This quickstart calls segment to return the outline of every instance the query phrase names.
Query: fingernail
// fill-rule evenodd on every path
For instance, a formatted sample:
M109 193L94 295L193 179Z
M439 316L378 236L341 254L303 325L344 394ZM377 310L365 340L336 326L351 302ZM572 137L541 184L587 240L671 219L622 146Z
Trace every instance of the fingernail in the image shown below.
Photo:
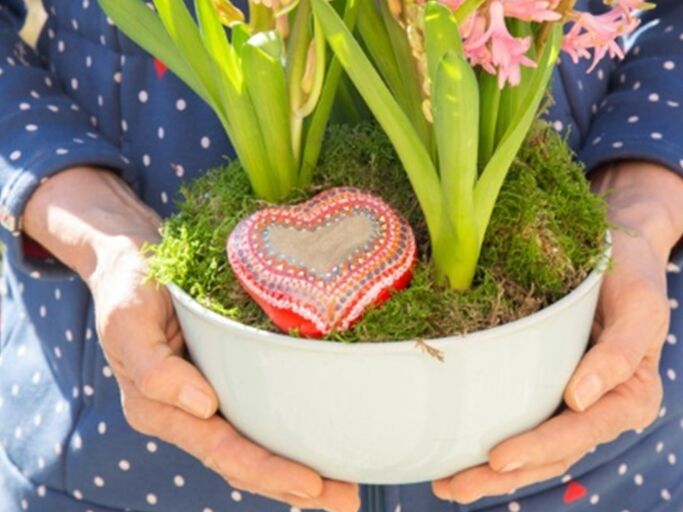
M575 387L574 396L577 405L580 411L584 411L599 399L603 390L602 380L595 373L589 373L580 380Z
M291 490L293 491L289 491L290 494L299 498L306 499L312 499L313 497L303 492L295 490Z
M212 399L205 393L192 385L185 385L182 389L179 398L180 405L188 412L198 417L205 418L209 417L212 413L213 406Z
M501 473L506 473L514 471L521 468L524 464L522 461L512 461L502 467L499 471Z

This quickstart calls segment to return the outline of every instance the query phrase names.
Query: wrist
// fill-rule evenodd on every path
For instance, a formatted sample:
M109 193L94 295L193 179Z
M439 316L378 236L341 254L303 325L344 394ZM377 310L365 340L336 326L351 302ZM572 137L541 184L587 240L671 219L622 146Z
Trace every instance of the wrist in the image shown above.
M609 221L615 228L637 236L647 241L657 253L663 264L667 262L671 251L683 234L683 179L673 172L659 165L645 162L620 162L598 172L592 178L593 190L606 196L608 207Z
M138 254L141 246L146 242L157 240L160 221L155 212L141 202L120 178L110 171L90 168L77 168L64 171L47 181L36 190L27 204L24 217L24 231L80 276L89 285L93 275L103 262L111 260L117 253L128 252Z

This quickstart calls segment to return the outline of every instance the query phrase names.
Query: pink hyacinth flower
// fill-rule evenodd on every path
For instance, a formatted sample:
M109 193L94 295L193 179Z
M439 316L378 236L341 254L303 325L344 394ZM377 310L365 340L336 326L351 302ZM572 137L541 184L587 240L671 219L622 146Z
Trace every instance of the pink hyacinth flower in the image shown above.
M541 22L550 21L556 21L561 18L561 14L554 10L558 7L559 0L505 0L504 7L505 16L512 17L525 21Z
M507 82L513 86L519 85L521 78L521 66L535 67L536 63L526 55L532 42L530 37L516 38L509 33L505 21L504 5L498 0L491 3L490 8L490 20L488 29L479 37L469 37L465 43L465 49L472 62L481 65L488 70L493 66L497 74L499 87L503 88Z

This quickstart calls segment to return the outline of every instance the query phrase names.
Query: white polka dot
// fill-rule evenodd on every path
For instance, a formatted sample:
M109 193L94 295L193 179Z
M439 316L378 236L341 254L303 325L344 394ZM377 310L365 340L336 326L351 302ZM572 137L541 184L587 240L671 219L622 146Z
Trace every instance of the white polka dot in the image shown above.
M22 510L28 510L28 502L26 499L22 499L20 502L20 507L21 505Z
M183 166L179 164L171 164L171 166L175 173L178 178L182 178L185 172L185 170Z
M104 435L105 434L107 430L107 426L105 422L104 421L100 421L97 428L99 434L102 435Z
M179 111L183 111L187 108L187 104L185 100L181 98L182 99L178 99L176 103L176 109Z
M41 372L39 371L35 371L32 377L32 383L36 385L41 381Z
M201 144L202 148L207 149L210 147L211 143L211 141L209 137L206 136L201 139Z
M96 487L104 487L105 483L104 479L100 476L96 476L93 481Z
M57 106L53 105L49 105L48 104L47 109L53 113L58 113L60 109Z
M668 102L667 100L667 106L671 107L672 108L676 108L680 107L680 103L677 103L679 102L669 100Z
M147 503L151 505L156 505L158 501L156 494L150 493L148 495L147 493L146 499Z
M38 414L36 414L33 420L34 425L37 427L41 425L42 423L42 416L39 412Z
M86 328L85 334L85 338L86 340L90 340L92 337L93 332L92 331L90 328Z
M65 49L65 42L62 40L61 39L58 43L57 48L59 53L64 53Z
M618 474L622 476L626 474L628 470L628 466L625 464L621 464L618 469Z
M657 453L661 453L662 452L664 447L664 443L660 441L661 442L658 442L655 448L655 450Z
M108 365L104 365L102 369L102 373L105 378L111 378L113 375L113 373L111 369Z
M154 453L157 451L158 447L156 443L152 441L149 441L146 445L147 452Z
M660 140L664 137L663 136L660 132L652 132L650 135L650 137L654 140Z
M675 69L676 66L674 62L672 61L665 61L663 65L664 69L669 70L671 70Z
M667 343L671 345L675 345L677 343L677 339L676 335L672 334L669 334L666 339Z
M70 84L72 89L74 90L78 90L79 86L79 82L78 79L74 78L72 78Z
M613 148L618 149L623 147L624 145L624 143L620 141L617 141L612 144L612 146Z
M14 435L14 437L17 439L21 439L23 435L23 431L20 425L15 428Z
M511 512L520 512L521 508L519 503L515 501L508 503L508 511Z
M119 461L118 465L119 469L123 471L129 471L131 466L128 460L124 459L123 459Z
M19 105L19 109L23 111L29 110L31 108L29 104L24 102Z
M662 489L660 493L661 498L665 501L669 501L671 500L671 496L670 492L666 489Z
M671 381L675 381L677 376L675 370L671 368L668 368L666 372L667 378Z
M632 124L636 123L639 121L639 117L635 115L634 116L630 116L628 119L628 122Z
M24 128L29 132L35 132L38 130L38 126L34 124L29 124Z
M54 347L53 351L55 355L56 358L61 359L62 355L62 352L60 347Z
M160 140L163 140L165 136L165 131L164 127L159 127L157 131L157 135Z
M642 485L644 481L643 476L640 474L636 474L634 477L634 483L638 486L642 486Z
M44 497L46 494L46 489L45 485L39 485L37 488L37 493L40 497Z
M63 148L59 148L54 152L58 155L62 156L68 154L69 152L67 149Z
M37 462L38 467L42 469L44 468L46 463L45 464L45 459L42 457L38 457Z
M185 485L185 481L182 475L176 475L174 478L174 485L177 487L182 487Z
M17 150L16 150L12 152L9 157L11 161L16 161L20 159L22 155L21 151Z
M670 465L675 465L677 461L677 459L676 454L672 453L670 453L667 458L667 460Z
M213 509L209 508L210 507L205 507L202 512L213 512Z
M122 81L122 73L120 72L116 72L113 77L113 78L115 82L120 84Z
M676 309L679 307L679 303L677 299L673 298L670 298L669 301L669 305L671 309Z
M242 495L239 491L235 490L234 489L231 493L231 499L236 502L240 502L242 499Z
M94 388L90 385L87 385L83 386L83 391L86 396L93 396L95 392Z
M633 90L638 90L640 89L642 85L640 81L636 81L633 86Z
M92 67L93 61L92 57L91 56L87 56L86 59L86 67L88 67L88 68Z
M167 204L168 202L168 194L164 191L165 192L161 192L161 200L163 204Z
M16 384L13 384L10 391L11 395L15 397L19 395L20 389L20 385L15 383Z
M149 99L149 95L146 90L141 90L138 95L138 98L141 103L146 103Z
M72 492L72 493L74 497L78 500L82 500L83 499L83 495L81 491L77 489Z
M589 502L590 500L591 505L595 505L599 503L600 499L600 496L597 494L593 494L590 498Z
M81 449L83 445L83 440L80 434L76 433L73 438L73 442L72 443L73 447L77 450Z

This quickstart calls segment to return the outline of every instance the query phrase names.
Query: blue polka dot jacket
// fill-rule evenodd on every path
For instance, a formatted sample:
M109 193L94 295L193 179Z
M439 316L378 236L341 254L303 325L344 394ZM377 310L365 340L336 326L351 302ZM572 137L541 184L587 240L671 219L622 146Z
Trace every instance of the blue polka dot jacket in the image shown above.
M60 263L40 256L21 240L22 213L27 200L40 183L64 169L85 164L116 169L144 201L165 217L172 213L179 186L234 155L230 145L212 112L168 71L119 32L104 15L95 0L43 0L48 17L35 51L21 41L18 34L27 11L22 0L0 0L0 237L6 249L2 279L2 323L0 331L0 511L77 512L152 511L179 512L288 512L290 507L235 490L196 461L174 447L132 431L123 417L118 388L96 339L92 300L84 284ZM548 116L558 131L564 132L588 170L621 158L655 161L678 173L683 170L683 4L679 0L659 0L657 10L645 13L641 31L631 40L625 61L605 62L589 75L586 61L576 65L564 57L554 77L554 104ZM561 478L465 506L439 501L432 495L428 484L396 487L362 488L365 511L385 512L530 511L680 512L683 508L683 339L683 317L676 312L660 364L666 394L658 421L643 432L630 432L590 453ZM669 285L672 309L683 295L683 281L677 265L670 264Z

